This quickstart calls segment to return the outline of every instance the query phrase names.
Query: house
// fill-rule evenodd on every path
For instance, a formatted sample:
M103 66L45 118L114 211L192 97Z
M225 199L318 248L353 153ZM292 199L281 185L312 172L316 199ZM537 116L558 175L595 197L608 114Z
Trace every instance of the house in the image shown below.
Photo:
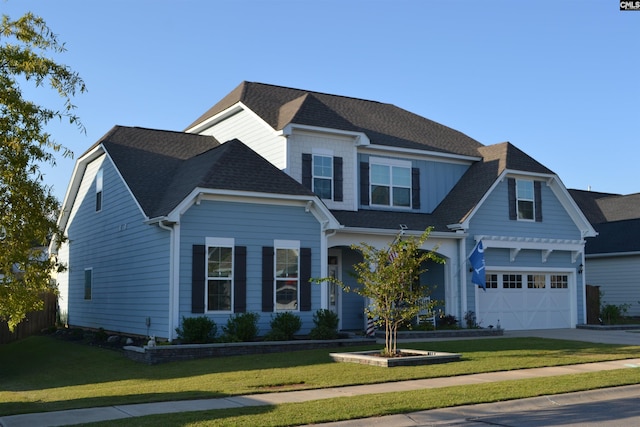
M365 302L360 296L326 284L309 286L306 278L333 275L354 286L351 266L362 258L350 245L364 242L385 249L403 227L407 234L421 234L428 226L434 229L423 249L436 251L447 263L429 265L420 282L433 286L432 297L440 302L441 311L462 319L471 312L482 326L499 325L507 329L562 328L585 322L585 282L579 266L584 264L585 239L596 233L556 174L508 142L486 146L464 134L390 104L245 81L181 132L115 127L78 159L63 205L60 225L70 239L58 254L71 268L60 278L61 306L68 311L69 324L172 338L181 318L205 314L221 325L233 312L259 312L261 332L266 332L272 314L279 311L294 311L303 318L303 333L310 331L312 313L323 307L337 312L343 330L363 330ZM483 243L487 283L485 291L471 283L468 257L478 242Z
M587 239L586 244L585 276L587 285L598 286L602 294L601 303L619 306L629 304L627 316L640 316L640 287L637 282L640 275L640 194L623 195L570 189L570 193L598 234L597 237Z

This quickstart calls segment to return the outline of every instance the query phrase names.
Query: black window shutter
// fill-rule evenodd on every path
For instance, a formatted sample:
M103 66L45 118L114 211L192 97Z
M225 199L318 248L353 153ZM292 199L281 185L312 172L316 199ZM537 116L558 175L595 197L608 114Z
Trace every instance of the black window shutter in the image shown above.
M333 200L338 202L343 201L343 159L340 157L333 157L334 179L334 191Z
M311 311L311 285L310 281L311 277L311 266L312 262L311 255L311 248L301 248L300 265L300 311Z
M206 260L205 245L193 245L192 250L192 313L204 313L205 292L206 278L205 276L206 272Z
M302 185L312 191L312 155L307 153L302 153Z
M507 178L508 192L509 217L510 220L517 220L516 194L516 183L514 178Z
M534 208L535 212L535 222L542 222L542 209L541 186L541 181L534 181L534 198L535 204Z
M274 247L263 247L262 250L262 312L273 312L274 308L273 302L274 292Z
M412 168L412 209L420 209L420 168Z
M365 206L369 205L369 162L360 162L360 201L361 205L365 205Z
M246 256L247 254L245 246L236 246L234 249L235 253L234 266L234 312L239 313L246 312L246 286L247 282L246 275Z

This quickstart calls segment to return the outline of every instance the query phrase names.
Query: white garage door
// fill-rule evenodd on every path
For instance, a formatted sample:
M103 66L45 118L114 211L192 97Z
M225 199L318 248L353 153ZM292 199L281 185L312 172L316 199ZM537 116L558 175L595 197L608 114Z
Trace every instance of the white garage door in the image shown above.
M566 274L550 273L541 273L487 272L487 290L478 289L477 293L478 303L477 322L483 327L499 325L507 330L567 328L571 327L572 305L570 276Z

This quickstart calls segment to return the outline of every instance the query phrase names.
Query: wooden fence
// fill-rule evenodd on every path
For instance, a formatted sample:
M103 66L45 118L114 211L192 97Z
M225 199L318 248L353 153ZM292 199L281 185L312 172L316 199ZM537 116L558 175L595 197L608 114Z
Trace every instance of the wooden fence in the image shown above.
M48 293L44 297L44 309L40 311L28 313L27 317L14 329L13 333L9 331L8 325L5 321L0 321L0 344L4 344L30 336L39 333L44 329L48 328L56 324L57 305L57 299L54 294Z

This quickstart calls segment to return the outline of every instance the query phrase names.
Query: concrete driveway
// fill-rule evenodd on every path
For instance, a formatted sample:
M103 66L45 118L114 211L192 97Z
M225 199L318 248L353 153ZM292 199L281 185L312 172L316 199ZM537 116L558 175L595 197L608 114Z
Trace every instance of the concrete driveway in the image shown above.
M605 329L558 329L536 330L514 331L505 331L504 337L536 337L552 339L571 340L598 343L629 345L640 345L640 328L633 330Z

